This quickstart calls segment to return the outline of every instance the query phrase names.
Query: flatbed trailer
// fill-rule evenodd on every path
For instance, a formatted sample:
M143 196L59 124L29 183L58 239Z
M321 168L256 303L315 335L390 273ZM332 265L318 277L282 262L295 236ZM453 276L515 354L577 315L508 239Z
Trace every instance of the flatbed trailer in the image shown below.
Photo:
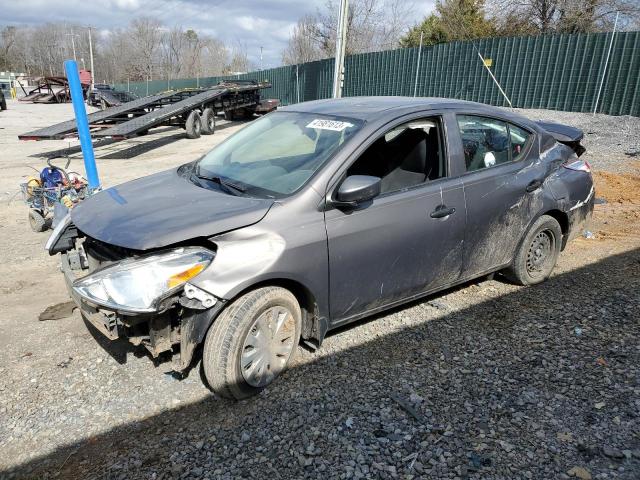
M196 138L203 134L212 134L215 129L215 118L218 112L222 111L228 119L252 116L260 102L260 90L271 85L252 82L221 83L209 89L197 89L166 92L138 99L88 115L89 124L92 137L102 138L107 137L118 140L146 134L152 128L162 126L181 126L186 129L187 137ZM74 119L26 133L17 137L22 140L44 140L63 139L77 136L76 123Z

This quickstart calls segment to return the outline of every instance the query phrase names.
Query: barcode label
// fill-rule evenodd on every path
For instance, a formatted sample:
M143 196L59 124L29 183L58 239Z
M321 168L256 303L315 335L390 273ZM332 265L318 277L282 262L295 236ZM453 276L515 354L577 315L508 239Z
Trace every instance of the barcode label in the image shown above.
M342 131L347 128L354 126L351 123L333 120L319 119L315 119L309 123L305 128L310 128L327 130L338 131Z

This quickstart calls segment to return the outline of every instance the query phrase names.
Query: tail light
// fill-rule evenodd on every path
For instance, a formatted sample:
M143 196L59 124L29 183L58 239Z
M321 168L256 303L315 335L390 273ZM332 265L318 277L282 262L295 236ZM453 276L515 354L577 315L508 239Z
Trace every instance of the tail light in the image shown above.
M591 171L591 167L589 163L585 160L582 160L578 159L562 165L566 168L577 171L581 171L586 173L590 173Z

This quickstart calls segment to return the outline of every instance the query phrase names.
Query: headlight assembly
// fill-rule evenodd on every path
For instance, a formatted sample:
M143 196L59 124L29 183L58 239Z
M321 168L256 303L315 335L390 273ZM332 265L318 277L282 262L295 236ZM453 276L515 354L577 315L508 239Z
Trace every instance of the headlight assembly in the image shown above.
M136 259L125 260L96 272L74 282L73 289L82 297L92 303L116 310L137 313L158 311L159 301L177 291L187 282L199 274L210 264L214 257L214 253L203 248L189 247L151 255Z

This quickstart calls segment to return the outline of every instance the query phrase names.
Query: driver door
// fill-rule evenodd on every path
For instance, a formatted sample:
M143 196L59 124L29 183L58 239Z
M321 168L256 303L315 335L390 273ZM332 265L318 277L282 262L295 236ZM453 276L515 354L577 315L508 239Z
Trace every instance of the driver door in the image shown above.
M442 118L428 117L406 123L392 129L373 141L370 146L351 166L346 174L368 174L382 178L383 191L371 201L353 208L342 209L336 208L326 211L325 218L328 240L330 283L330 310L333 325L344 323L456 281L461 274L465 223L465 202L462 184L459 179L448 178L448 160ZM418 132L404 132L401 127L406 126L412 130L426 129L425 136ZM450 211L449 215L440 215L444 211Z

